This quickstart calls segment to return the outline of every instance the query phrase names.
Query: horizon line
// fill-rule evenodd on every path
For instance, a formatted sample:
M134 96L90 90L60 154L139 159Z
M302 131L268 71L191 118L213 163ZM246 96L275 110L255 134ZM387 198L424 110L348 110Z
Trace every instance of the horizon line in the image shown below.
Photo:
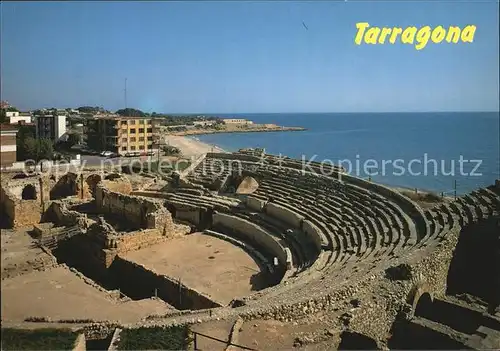
M474 111L469 111L397 111L375 112L366 111L356 112L349 111L343 112L276 112L161 112L156 114L171 115L212 115L262 115L266 114L268 115L275 114L273 115L282 114L411 114L434 113L500 113L500 110L494 111L479 111L481 110Z

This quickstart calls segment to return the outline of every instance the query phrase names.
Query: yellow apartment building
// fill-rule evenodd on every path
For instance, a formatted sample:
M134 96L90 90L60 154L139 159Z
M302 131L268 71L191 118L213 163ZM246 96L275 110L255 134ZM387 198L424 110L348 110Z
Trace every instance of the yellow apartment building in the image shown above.
M88 120L87 125L87 144L90 149L101 151L111 151L123 155L127 153L138 153L145 154L152 151L155 152L158 150L159 136L159 119L132 117L109 116L98 117Z

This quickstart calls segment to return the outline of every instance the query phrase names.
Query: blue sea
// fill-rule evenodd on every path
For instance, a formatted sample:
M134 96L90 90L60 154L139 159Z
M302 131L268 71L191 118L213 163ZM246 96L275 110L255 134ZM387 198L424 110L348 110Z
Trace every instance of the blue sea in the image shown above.
M241 148L250 147L264 147L267 153L278 154L300 159L306 163L310 160L343 165L351 174L388 185L412 188L452 194L456 183L457 194L462 194L483 186L491 185L500 177L499 112L469 113L447 113L315 113L245 114L230 115L236 117L246 118L258 123L274 123L279 125L305 127L308 131L294 132L239 133L201 135L197 136L201 141L216 145L228 151L236 151Z

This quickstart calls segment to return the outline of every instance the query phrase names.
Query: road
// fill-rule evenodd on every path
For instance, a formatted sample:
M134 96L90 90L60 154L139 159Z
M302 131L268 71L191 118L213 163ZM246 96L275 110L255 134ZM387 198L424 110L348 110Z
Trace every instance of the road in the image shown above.
M99 156L91 155L81 155L81 165L85 167L98 167L102 165L106 167L112 165L114 166L130 164L132 162L143 162L156 161L156 157L152 156L128 157L123 157L111 158Z

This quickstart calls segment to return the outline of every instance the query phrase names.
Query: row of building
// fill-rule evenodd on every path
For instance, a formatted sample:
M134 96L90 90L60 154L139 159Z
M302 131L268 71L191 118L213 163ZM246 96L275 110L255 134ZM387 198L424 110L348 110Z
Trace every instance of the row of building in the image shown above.
M158 151L160 136L160 119L114 116L100 116L87 119L82 131L86 137L86 145L88 149L96 151L109 151L121 155L129 153L139 153L144 154ZM23 119L15 119L22 115L10 114L9 123L1 125L1 163L3 168L16 161L16 134L20 125L35 126L36 138L46 138L56 142L63 139L67 132L66 115L49 114L36 116L33 120Z
M1 125L1 163L3 168L16 161L16 138L17 128L21 125L34 127L36 137L50 139L55 143L61 140L67 140L68 131L74 132L74 125L80 126L79 132L86 141L86 148L95 151L109 151L121 155L132 154L145 154L158 152L160 145L160 130L161 118L147 117L125 117L113 114L103 113L83 117L75 110L67 111L70 109L62 110L54 109L50 110L39 110L35 114L31 112L5 111L6 123ZM254 122L245 119L229 118L220 121L227 125L248 125ZM193 122L197 125L207 127L217 122L209 120ZM81 122L71 126L68 119L80 118Z
M36 136L39 138L47 138L55 141L59 140L66 133L67 127L67 120L65 114L47 114L34 116L31 112L6 111L6 123L10 125L34 125L36 129Z

